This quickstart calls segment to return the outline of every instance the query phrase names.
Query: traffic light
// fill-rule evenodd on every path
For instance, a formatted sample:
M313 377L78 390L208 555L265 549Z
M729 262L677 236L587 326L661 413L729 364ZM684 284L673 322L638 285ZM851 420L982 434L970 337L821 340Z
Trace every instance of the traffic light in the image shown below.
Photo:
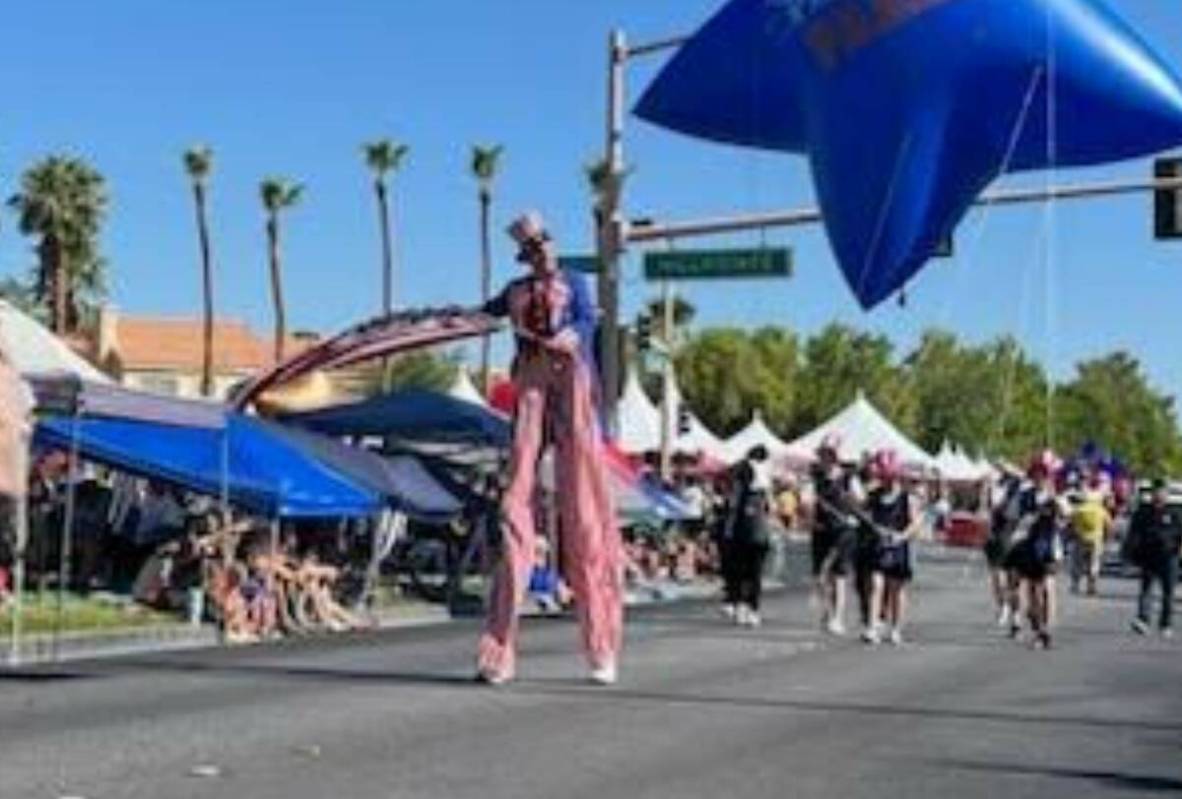
M652 345L652 319L646 315L640 315L636 322L636 347L639 352L645 352L651 349Z
M1182 239L1182 187L1155 190L1155 239L1160 240ZM1154 179L1182 179L1182 157L1157 158L1154 163Z
M678 435L688 435L691 431L691 419L689 409L683 405L678 407L677 422L677 429Z

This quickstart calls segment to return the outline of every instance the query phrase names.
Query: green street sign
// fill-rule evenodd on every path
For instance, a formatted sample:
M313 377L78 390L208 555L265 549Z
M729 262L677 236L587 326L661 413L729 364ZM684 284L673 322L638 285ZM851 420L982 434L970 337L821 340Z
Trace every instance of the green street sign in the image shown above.
M787 248L755 248L714 250L659 252L646 253L644 257L645 278L649 280L686 280L701 279L789 277L792 273L792 251Z
M570 256L559 256L558 261L559 269L575 271L591 274L597 274L600 270L600 261L597 255L574 255Z

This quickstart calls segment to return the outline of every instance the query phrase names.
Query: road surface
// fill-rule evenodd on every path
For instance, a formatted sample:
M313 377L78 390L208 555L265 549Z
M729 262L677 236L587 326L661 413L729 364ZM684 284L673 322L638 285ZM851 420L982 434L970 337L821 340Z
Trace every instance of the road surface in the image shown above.
M764 627L754 631L731 628L705 603L652 608L632 614L621 684L607 689L585 684L569 620L536 620L526 624L521 680L507 688L488 688L470 682L476 626L466 623L353 638L138 658L0 675L0 798L83 797L90 799L172 798L347 799L406 797L532 799L818 797L1143 797L1182 794L1182 645L1127 634L1132 582L1109 579L1096 600L1067 597L1055 649L1040 653L1015 644L991 627L980 564L961 555L931 552L921 561L911 645L873 649L819 634L806 595L788 592L769 599Z

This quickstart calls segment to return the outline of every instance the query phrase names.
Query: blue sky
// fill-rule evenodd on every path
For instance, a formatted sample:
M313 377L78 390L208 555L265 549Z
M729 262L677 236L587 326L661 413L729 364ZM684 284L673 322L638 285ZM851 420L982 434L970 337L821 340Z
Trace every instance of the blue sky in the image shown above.
M126 313L197 314L200 302L191 204L179 157L185 146L202 141L216 149L212 212L220 313L249 320L264 332L270 324L258 180L267 175L284 175L307 184L306 201L287 217L285 245L289 315L295 327L331 331L377 309L379 301L378 243L371 188L358 148L363 140L387 136L410 143L413 152L397 183L399 303L415 305L474 301L478 283L475 187L466 170L471 143L502 143L507 153L496 201L498 229L517 208L543 208L566 252L588 251L592 239L582 167L602 150L605 52L608 29L620 24L635 42L691 31L722 1L550 0L439 2L428 0L197 2L46 0L7 8L0 43L0 193L11 194L21 170L41 155L64 150L87 157L108 177L113 201L103 246L112 266L112 300ZM1177 355L1178 311L1182 304L1182 246L1152 242L1148 196L1116 200L975 214L960 229L957 258L930 266L911 288L905 310L888 303L865 315L842 283L820 228L731 237L730 244L783 243L796 249L797 275L789 281L685 285L703 324L783 323L808 332L834 319L886 332L906 346L928 325L945 325L974 340L1011 332L1062 375L1077 359L1122 346L1141 356L1158 387L1182 395L1182 359ZM629 200L630 215L672 218L812 204L812 188L801 158L734 150L683 139L632 120L627 137L628 159L636 167ZM1182 16L1165 0L1114 0L1114 4L1174 65L1182 65ZM0 273L24 272L32 258L10 215L0 222ZM625 268L624 303L629 312L653 294L633 257ZM1136 162L1100 171L1064 173L1062 179L1147 175L1149 163ZM629 73L633 101L662 61L639 62ZM497 281L515 274L511 249L497 236ZM1055 246L1049 270L1039 248L1048 229Z

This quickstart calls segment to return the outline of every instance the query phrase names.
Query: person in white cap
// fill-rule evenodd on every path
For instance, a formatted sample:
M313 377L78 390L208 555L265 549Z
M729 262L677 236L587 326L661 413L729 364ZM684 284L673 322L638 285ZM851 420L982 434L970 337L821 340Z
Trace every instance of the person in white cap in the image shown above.
M517 391L512 449L507 486L501 506L507 529L490 597L489 612L478 650L478 680L500 685L515 676L519 608L527 589L537 533L533 514L538 462L547 443L553 446L564 575L573 590L592 682L614 684L622 641L623 549L602 457L602 439L596 402L596 380L590 349L596 317L586 286L579 276L559 270L554 248L540 213L528 212L514 221L507 231L520 248L517 258L531 273L510 283L486 308L489 313L510 318L518 346L512 375Z

